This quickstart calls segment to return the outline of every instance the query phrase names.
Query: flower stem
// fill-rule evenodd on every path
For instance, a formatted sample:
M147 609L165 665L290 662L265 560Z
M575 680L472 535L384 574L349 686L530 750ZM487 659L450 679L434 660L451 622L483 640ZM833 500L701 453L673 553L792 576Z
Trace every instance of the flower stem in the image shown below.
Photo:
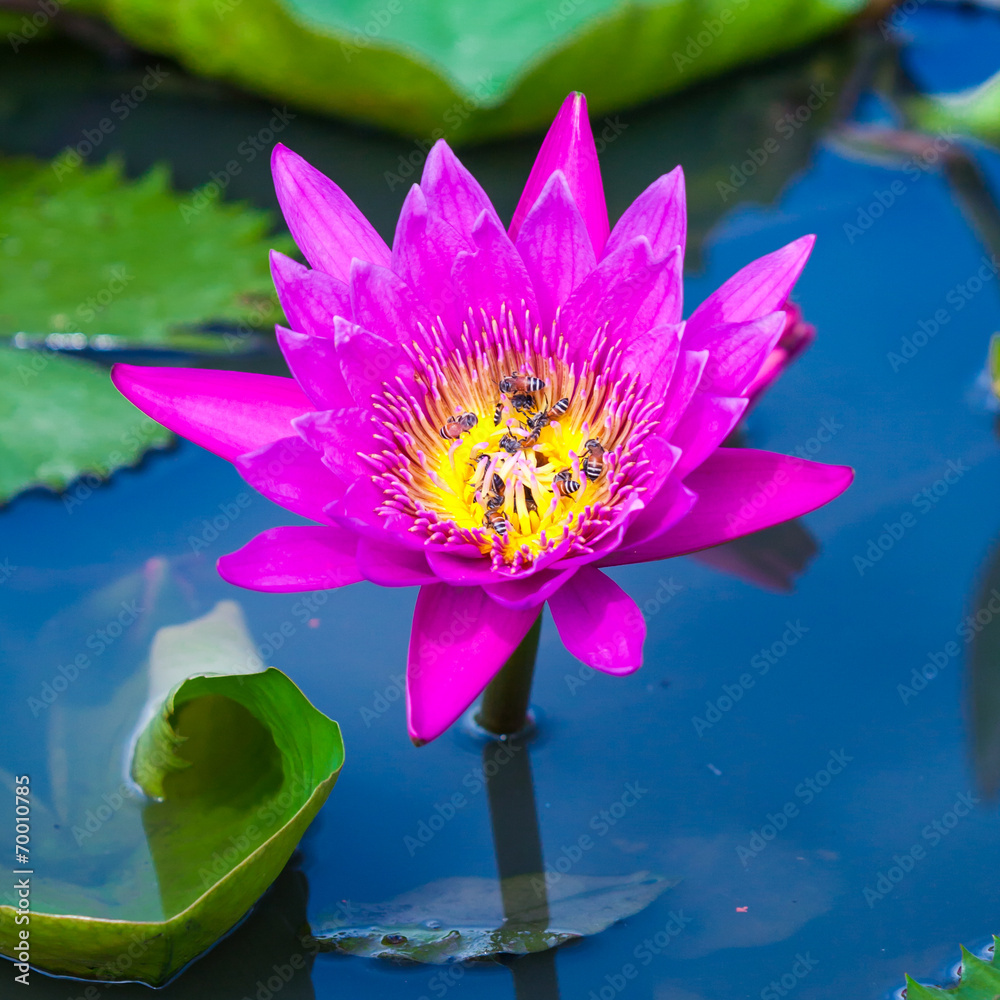
M485 689L480 709L476 719L479 725L492 734L499 736L506 736L522 731L527 724L532 683L541 629L541 613L521 642L501 669Z

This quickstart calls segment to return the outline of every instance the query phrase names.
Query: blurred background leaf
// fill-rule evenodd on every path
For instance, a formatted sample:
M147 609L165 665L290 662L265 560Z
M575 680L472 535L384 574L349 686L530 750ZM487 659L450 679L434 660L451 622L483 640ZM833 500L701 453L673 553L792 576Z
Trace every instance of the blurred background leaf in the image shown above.
M104 368L82 359L63 357L50 352L22 351L0 346L0 505L21 491L38 485L59 491L83 474L103 481L117 468L134 465L148 449L165 447L172 439L170 432L136 410L114 389Z
M267 248L292 249L289 237L269 237L272 219L269 213L219 201L220 187L213 182L184 196L170 191L166 168L155 168L135 181L126 180L117 159L95 167L86 165L75 150L69 149L49 164L18 158L0 160L0 336L58 346L109 348L150 347L221 350L222 337L203 332L210 325L267 327L279 318L268 271Z
M232 81L254 92L302 108L374 124L429 141L443 136L455 144L543 128L569 90L584 90L595 115L621 109L679 89L744 64L786 52L845 25L865 9L865 0L645 0L639 4L610 0L432 0L416 5L394 0L232 0L74 0L69 10L98 10L125 37L143 49L172 56L193 72Z
M1000 70L978 86L957 93L920 96L910 99L908 110L914 121L923 129L929 132L940 132L955 131L995 143L1000 141Z

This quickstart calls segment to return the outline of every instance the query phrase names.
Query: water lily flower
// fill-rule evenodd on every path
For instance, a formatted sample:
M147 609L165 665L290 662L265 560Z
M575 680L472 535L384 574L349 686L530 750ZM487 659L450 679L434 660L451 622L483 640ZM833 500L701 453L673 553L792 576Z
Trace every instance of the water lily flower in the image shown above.
M419 585L408 657L408 726L416 743L434 739L462 714L511 655L547 603L566 649L586 664L611 674L628 674L640 667L646 626L634 602L603 569L671 557L713 546L806 513L838 496L852 481L852 470L758 450L719 447L746 410L751 394L788 324L788 296L814 244L808 235L744 267L682 320L682 269L686 230L684 180L680 167L652 182L610 230L598 161L582 94L568 96L542 146L506 231L486 193L442 140L428 153L421 180L405 198L391 249L340 187L283 145L273 151L277 196L289 227L310 268L274 253L272 274L289 325L276 333L293 378L224 371L116 365L112 376L119 390L151 417L226 459L263 495L317 524L273 527L218 562L221 576L240 587L279 592L333 588L365 580L389 587Z

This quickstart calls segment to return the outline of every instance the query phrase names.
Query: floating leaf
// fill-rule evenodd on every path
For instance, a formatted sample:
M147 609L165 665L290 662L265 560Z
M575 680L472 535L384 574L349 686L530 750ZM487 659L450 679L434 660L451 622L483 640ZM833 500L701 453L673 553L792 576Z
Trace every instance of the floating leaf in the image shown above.
M172 439L170 432L131 406L113 387L106 369L83 359L64 357L54 353L0 348L0 504L20 491L39 485L59 491L84 474L104 480L117 468L135 464L147 449L165 447Z
M85 765L73 775L68 822L59 822L41 799L35 796L33 854L46 863L32 879L31 961L44 971L108 981L135 980L159 986L236 925L279 874L334 785L344 758L339 726L315 709L286 675L273 668L256 672L257 656L237 604L222 601L210 614L187 624L160 629L153 641L149 666L119 686L110 705L63 710L62 724L51 731L60 758ZM106 783L122 753L121 730L125 713L149 719L136 742L131 771L139 785L121 779ZM0 953L12 956L17 933L10 895L0 909ZM202 650L215 650L208 667L227 674L198 674ZM155 709L139 710L148 692L154 695ZM163 685L173 684L163 700Z
M994 1000L1000 993L1000 968L996 963L996 950L1000 943L1000 938L995 937L990 960L986 961L972 954L962 946L961 951L961 974L958 984L952 987L942 988L927 986L917 982L908 975L906 977L906 992L907 1000Z
M546 888L544 875L519 875L502 881L478 877L455 877L438 880L383 904L358 906L351 909L349 924L342 920L325 923L313 932L313 939L320 950L367 957L436 964L491 958L501 954L524 954L543 951L582 937L600 933L617 921L641 911L677 882L641 871L632 875L607 877L563 875ZM508 918L504 920L505 900L508 905ZM520 900L511 910L510 899Z
M193 71L235 81L251 90L303 107L377 124L430 141L442 136L454 143L543 128L569 90L584 90L593 112L600 115L665 94L743 64L795 48L844 24L866 6L865 0L654 0L626 5L617 0L481 0L429 0L421 5L389 0L235 0L153 3L144 0L104 0L104 11L116 28L143 48L172 55Z
M170 191L165 167L155 168L139 180L127 181L117 160L91 168L71 149L50 164L24 159L0 159L0 338L19 335L19 342L73 348L169 347L188 350L229 351L248 343L247 331L268 326L279 318L268 273L267 247L291 248L287 238L270 238L271 214L219 201L217 184L182 195ZM227 338L203 331L210 324L239 331Z

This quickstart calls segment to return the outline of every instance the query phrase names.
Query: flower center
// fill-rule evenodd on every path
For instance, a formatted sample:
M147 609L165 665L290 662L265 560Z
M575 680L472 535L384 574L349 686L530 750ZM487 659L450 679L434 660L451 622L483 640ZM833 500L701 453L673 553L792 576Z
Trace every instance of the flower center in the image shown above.
M429 351L413 346L418 393L411 396L390 390L374 404L383 417L383 439L393 445L379 456L384 473L378 478L387 498L384 507L411 514L415 530L424 530L433 541L472 543L498 567L524 567L552 547L583 546L628 491L623 489L634 470L629 442L635 431L636 387L633 379L614 378L598 366L575 370L561 341L550 351L537 335L522 337L507 314L470 337L468 323L461 348L447 347L441 337L432 337Z

